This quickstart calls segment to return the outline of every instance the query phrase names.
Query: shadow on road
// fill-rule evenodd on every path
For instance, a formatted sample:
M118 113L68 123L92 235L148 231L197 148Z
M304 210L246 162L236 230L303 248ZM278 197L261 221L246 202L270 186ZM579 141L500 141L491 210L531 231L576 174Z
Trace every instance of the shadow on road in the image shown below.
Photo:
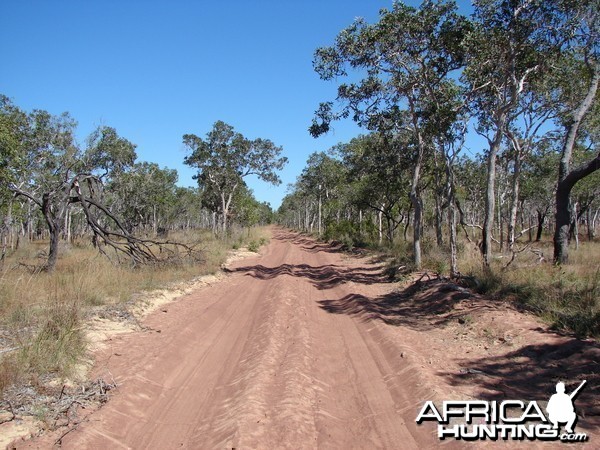
M231 272L242 272L249 276L263 280L268 280L285 275L309 279L316 288L321 290L330 289L341 284L348 282L353 282L363 284L371 284L388 282L389 280L382 272L380 267L364 267L351 269L335 265L312 266L305 264L294 265L290 264L283 264L276 267L266 267L262 265L249 266L232 269Z
M280 276L289 276L306 278L319 290L329 289L348 282L352 282L366 285L390 282L389 277L384 274L384 269L380 266L350 268L333 264L316 266L305 264L284 264L274 267L267 267L263 265L246 266L233 269L224 269L228 272L240 272L252 277L263 280L270 280ZM297 233L281 231L275 234L273 239L294 244L311 253L325 252L330 253L339 253L343 251L340 245L323 243Z
M477 385L479 389L478 398L498 401L512 399L546 402L555 391L555 386L558 381L563 381L566 385L566 392L570 393L584 380L588 380L574 403L580 419L578 428L591 429L600 426L600 347L595 343L572 338L565 342L528 345L502 355L486 357L477 360L465 359L460 365L464 368L458 373L440 373L456 386L470 386Z
M474 359L465 354L463 359L457 354L460 371L439 371L439 375L455 386L477 387L475 398L486 400L509 400L538 401L543 405L555 391L557 381L565 382L569 394L585 379L587 383L575 402L579 419L578 429L585 431L593 430L598 433L600 425L600 345L594 342L563 336L562 339L547 343L538 343L512 349L508 347L504 353ZM415 283L405 288L372 298L354 293L348 294L341 298L318 301L319 307L328 313L351 315L363 321L381 321L388 325L407 327L414 330L426 332L464 319L483 309L497 309L498 305L448 281L435 279ZM273 268L261 266L244 267L235 270L257 278L266 280L285 275L309 278L318 289L328 289L348 281L366 284L389 282L379 266L351 269L335 265L317 266L284 264ZM294 233L279 233L276 239L291 242L310 252L340 252L339 246L321 243ZM557 337L557 333L547 332Z
M357 248L351 252L344 250L344 246L338 242L333 242L327 243L318 241L313 238L294 232L281 232L274 236L274 239L291 242L292 244L297 245L309 253L317 253L321 252L330 253L344 253L349 256L360 257L364 256L366 250Z
M415 282L408 287L374 298L352 293L338 299L318 300L319 307L332 314L345 314L357 316L362 320L380 320L390 325L399 326L407 326L419 330L425 330L440 326L464 315L465 311L455 310L457 303L472 296L470 292L452 283L438 279ZM311 281L317 289L324 290L349 282L368 285L380 283L390 283L390 279L381 265L375 265L366 267L350 268L333 264L329 265L313 266L306 264L283 264L276 267L268 267L261 265L248 266L229 270L233 272L241 272L258 279L269 280L283 275L305 278ZM274 239L302 247L306 252L341 252L339 246L318 242L313 239L294 232L282 231L275 235ZM471 299L469 313L488 306L484 303Z
M416 283L404 289L396 291L374 298L370 298L356 294L350 294L339 299L325 300L318 301L320 307L327 312L335 314L347 314L356 316L365 321L374 320L379 320L389 325L398 326L407 326L413 329L422 331L441 326L464 315L464 311L454 311L455 305L466 298L470 298L471 294L450 284L437 280ZM485 305L472 305L471 311L485 307Z

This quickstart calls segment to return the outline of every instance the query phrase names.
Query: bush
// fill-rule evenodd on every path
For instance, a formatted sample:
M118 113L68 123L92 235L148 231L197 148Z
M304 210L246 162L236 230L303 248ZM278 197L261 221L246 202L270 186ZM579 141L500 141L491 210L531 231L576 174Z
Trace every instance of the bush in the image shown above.
M359 224L354 223L346 220L342 220L339 222L330 222L326 224L323 239L330 241L337 241L341 243L345 249L350 250L357 246L365 247L367 244L361 236Z
M248 244L248 250L252 252L258 252L260 248L261 244L257 241L255 239Z
M600 336L600 270L590 273L579 273L572 266L569 271L548 264L525 270L517 269L500 274L492 271L481 271L467 278L471 287L479 293L491 295L500 298L512 298L523 308L541 316L555 330L571 332L579 337Z

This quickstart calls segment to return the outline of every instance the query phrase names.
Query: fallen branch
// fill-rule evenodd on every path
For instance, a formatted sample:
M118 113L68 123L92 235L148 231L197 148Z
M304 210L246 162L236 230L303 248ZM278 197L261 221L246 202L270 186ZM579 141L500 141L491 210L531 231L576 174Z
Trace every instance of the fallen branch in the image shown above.
M118 260L120 254L128 256L134 265L173 262L181 258L181 252L186 257L196 261L202 260L202 253L197 249L179 242L144 239L133 236L121 222L106 206L83 193L78 180L74 180L73 185L76 196L70 198L70 202L80 204L87 222L93 234L93 243L103 255L109 256L101 246L102 244L111 248L115 251ZM94 213L93 208L101 212L103 216L111 221L115 228L114 230L102 225ZM158 247L159 253L167 256L160 257L152 250L152 246ZM85 180L91 186L94 180L87 176ZM93 192L92 187L89 192Z
M522 249L516 250L514 250L514 246L512 252L512 256L509 262L504 266L502 270L504 271L505 270L511 265L516 258L517 255L525 251L529 248L531 244L530 244L525 245Z

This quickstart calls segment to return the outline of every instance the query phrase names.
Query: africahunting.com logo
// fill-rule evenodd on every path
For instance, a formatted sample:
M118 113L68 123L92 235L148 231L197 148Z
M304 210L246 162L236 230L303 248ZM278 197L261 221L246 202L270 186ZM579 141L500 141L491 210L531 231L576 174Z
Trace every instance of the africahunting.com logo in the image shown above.
M434 421L438 423L437 434L439 439L476 440L527 440L559 440L565 442L578 442L587 441L588 437L585 433L575 433L574 428L577 421L577 416L573 402L586 382L586 379L570 394L565 394L565 383L559 382L556 386L556 393L552 395L547 405L546 414L536 401L525 402L521 400L487 401L443 401L440 409L431 401L427 401L421 409L416 419L417 424L427 421Z

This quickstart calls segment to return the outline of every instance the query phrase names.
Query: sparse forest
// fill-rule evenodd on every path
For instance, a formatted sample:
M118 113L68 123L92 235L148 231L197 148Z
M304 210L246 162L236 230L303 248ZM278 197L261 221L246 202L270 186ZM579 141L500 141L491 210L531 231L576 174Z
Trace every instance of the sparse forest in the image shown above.
M192 151L185 162L198 170L198 188L177 187L178 175L176 170L160 167L154 163L137 161L135 145L108 126L99 127L86 139L84 147L75 142L76 122L67 112L57 117L43 110L23 111L4 95L0 99L2 154L0 193L0 262L19 249L21 243L47 240L49 245L43 270L53 271L58 261L60 242L70 244L89 237L92 244L109 258L124 259L135 265L157 261L156 249L162 253L168 245L192 250L181 243L167 240L169 232L208 229L225 239L232 225L247 227L272 222L272 212L269 205L257 201L244 182L244 177L255 173L272 183L280 182L275 172L282 168L287 159L277 157L282 150L270 141L261 139L250 141L234 131L230 125L217 121L206 142L194 135L184 135L183 140Z
M586 297L590 306L581 316L592 316L592 329L600 323L597 231L600 220L600 180L598 80L600 76L600 5L597 1L476 1L473 17L460 16L454 3L443 1L424 2L418 9L397 2L391 10L381 10L379 22L370 24L360 18L339 33L332 46L316 49L313 65L321 79L337 83L337 99L321 103L309 131L315 138L328 132L337 120L353 119L366 131L363 135L312 156L279 208L279 219L284 225L345 243L346 247L369 246L399 250L404 270L431 268L454 278L479 273L479 278L496 279L508 270L523 271L523 265L569 265L573 250L585 246L590 258L575 264L595 268L584 271L582 285L572 297ZM480 136L481 148L467 148L468 134ZM550 289L553 275L541 277Z

